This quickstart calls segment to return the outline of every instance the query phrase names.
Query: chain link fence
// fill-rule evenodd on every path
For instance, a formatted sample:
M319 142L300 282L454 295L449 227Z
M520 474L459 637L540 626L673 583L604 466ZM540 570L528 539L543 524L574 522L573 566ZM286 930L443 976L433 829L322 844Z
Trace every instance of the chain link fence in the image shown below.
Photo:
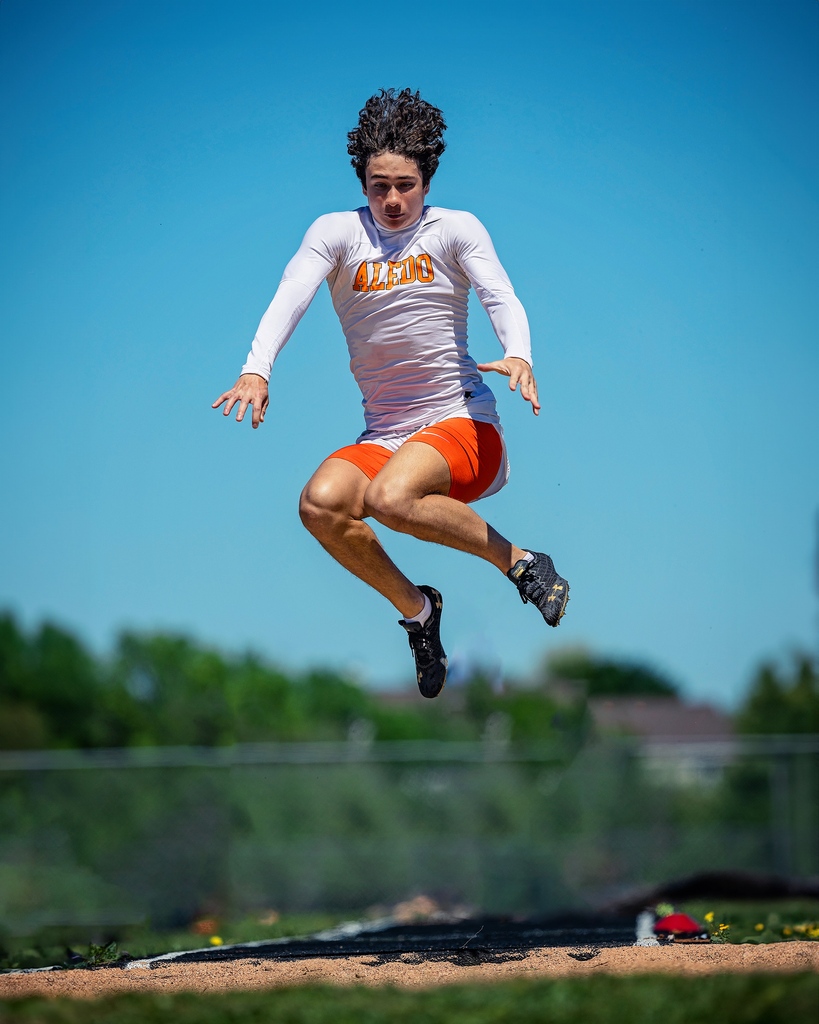
M331 910L356 912L426 893L444 904L489 913L527 913L600 906L632 888L703 870L742 869L793 875L819 875L819 736L737 737L714 742L598 740L575 749L553 746L514 747L500 732L479 743L433 742L373 743L365 730L353 730L347 743L255 744L224 748L144 748L0 753L0 930L20 936L48 926L121 926L146 921L157 927L179 926L204 913L235 915L267 908L283 911Z

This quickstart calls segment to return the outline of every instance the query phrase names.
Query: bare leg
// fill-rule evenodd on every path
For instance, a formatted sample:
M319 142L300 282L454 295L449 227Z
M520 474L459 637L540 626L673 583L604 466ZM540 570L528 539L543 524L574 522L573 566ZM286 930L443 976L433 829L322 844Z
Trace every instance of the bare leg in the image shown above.
M391 529L481 557L506 573L526 552L505 539L468 506L448 496L451 478L446 460L435 448L422 442L406 442L371 482L360 468L342 459L328 459L321 465L303 490L299 507L303 524L338 562L389 600L405 618L418 614L424 603L424 596L390 559L372 529L362 520L369 516Z
M356 576L371 586L391 602L404 618L416 615L424 607L424 597L418 589L392 562L373 531L363 520L365 516L363 497L370 483L368 477L356 466L345 460L331 458L322 463L302 492L299 511L304 525L332 557Z
M403 445L376 476L363 495L364 512L391 529L481 557L506 573L526 552L505 539L467 505L449 497L450 475L446 460L435 448L423 442L409 442Z

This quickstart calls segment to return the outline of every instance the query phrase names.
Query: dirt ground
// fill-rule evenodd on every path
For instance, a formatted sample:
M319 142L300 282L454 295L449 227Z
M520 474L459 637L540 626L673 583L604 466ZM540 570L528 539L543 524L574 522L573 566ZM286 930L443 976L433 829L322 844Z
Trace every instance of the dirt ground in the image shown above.
M659 972L687 976L722 973L819 971L819 942L796 941L764 945L683 945L656 947L627 947L596 949L541 948L519 953L520 959L469 966L443 960L425 960L413 953L385 963L375 956L281 960L253 958L205 963L175 963L169 960L153 968L139 966L49 971L0 975L0 1000L32 996L90 999L128 991L205 992L290 986L299 984L388 985L413 988L481 981L491 982L522 976L537 978L583 976L599 973L618 975Z

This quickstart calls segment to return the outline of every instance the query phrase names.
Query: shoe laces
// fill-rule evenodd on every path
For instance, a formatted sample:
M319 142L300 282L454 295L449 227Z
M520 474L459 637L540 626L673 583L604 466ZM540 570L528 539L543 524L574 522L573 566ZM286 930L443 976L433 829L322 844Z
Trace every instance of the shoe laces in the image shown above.
M542 599L548 595L553 582L557 577L556 572L539 575L535 568L535 563L531 563L519 581L518 590L524 604L530 602L538 606Z
M433 662L436 658L432 638L425 626L417 622L402 623L407 632L409 644L415 655L424 659L428 662Z

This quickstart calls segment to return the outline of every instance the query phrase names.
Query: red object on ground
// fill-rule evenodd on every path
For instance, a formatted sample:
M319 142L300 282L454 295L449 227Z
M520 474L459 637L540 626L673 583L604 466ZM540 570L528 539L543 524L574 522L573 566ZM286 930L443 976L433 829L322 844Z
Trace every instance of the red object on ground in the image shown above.
M690 937L699 936L704 933L704 927L687 914L679 913L673 913L658 920L654 926L654 933L660 935L672 935L682 937Z

